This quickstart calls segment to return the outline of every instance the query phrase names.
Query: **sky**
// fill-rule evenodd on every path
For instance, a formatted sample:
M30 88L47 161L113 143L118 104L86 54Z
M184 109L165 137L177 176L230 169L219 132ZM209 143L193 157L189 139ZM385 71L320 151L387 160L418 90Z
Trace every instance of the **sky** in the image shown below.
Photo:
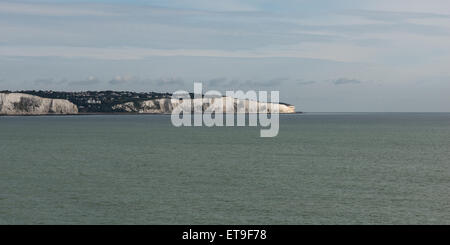
M65 91L116 90L173 92L180 89L192 91L194 82L203 82L204 91L251 90L280 91L280 101L295 105L298 111L313 112L450 112L450 1L444 0L282 0L278 1L260 0L151 0L86 0L8 1L0 0L0 90L50 90Z

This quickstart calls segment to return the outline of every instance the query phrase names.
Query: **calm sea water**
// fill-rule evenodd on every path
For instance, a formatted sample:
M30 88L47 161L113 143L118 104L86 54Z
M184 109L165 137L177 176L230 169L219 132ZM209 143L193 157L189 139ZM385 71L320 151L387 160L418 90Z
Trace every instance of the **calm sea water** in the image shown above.
M354 114L320 114L282 115L279 136L274 138L259 138L259 128L247 127L192 127L174 128L170 122L170 115L128 115L0 117L0 224L450 224L450 114L370 113Z

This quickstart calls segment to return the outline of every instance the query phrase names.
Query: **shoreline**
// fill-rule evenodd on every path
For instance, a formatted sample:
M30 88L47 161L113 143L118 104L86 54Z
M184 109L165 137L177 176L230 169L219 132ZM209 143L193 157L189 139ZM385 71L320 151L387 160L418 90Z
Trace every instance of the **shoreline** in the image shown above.
M24 117L45 116L88 116L93 115L91 116L98 115L171 115L171 113L142 113L122 112L103 113L99 112L94 112L92 113L88 113L68 114L0 114L0 117L10 117L17 116ZM299 114L303 114L306 112L295 112L293 113L277 113L281 115ZM261 114L259 113L242 113L245 114ZM230 113L224 113L225 115L228 114L232 114ZM234 113L235 115L238 114L242 114L240 113ZM192 114L196 114L198 113L194 113Z

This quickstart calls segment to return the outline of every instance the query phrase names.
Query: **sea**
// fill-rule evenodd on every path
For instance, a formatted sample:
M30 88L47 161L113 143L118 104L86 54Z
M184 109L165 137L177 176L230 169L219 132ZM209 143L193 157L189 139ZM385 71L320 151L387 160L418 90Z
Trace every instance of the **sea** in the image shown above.
M0 224L450 224L450 113L305 113L280 116L280 127L278 137L260 138L260 127L173 127L169 115L87 115L65 116L0 116Z

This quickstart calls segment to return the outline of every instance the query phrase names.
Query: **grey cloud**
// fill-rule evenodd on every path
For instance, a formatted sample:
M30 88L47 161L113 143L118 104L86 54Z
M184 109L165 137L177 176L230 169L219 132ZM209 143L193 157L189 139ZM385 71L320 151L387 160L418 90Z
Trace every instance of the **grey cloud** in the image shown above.
M267 86L280 85L285 82L289 80L289 78L285 77L277 77L279 78L274 78L267 81L259 82L258 84L262 86Z
M109 12L102 10L91 8L82 7L82 5L76 4L67 5L57 4L50 4L36 3L38 4L30 3L20 3L7 2L3 3L0 3L0 12L11 14L35 15L44 16L114 16L118 13Z
M65 79L59 81L53 78L39 78L33 81L33 82L35 85L42 86L54 85L63 84L67 82Z
M306 81L302 79L298 79L297 81L296 79L296 84L299 85L309 85L314 84L318 81L309 80L306 80Z
M341 11L342 14L363 17L369 19L375 20L388 21L403 21L409 19L414 19L437 18L450 18L450 15L432 13L412 12L407 12L385 11L362 10L361 10L349 10L345 11Z
M152 80L157 84L155 85L164 86L183 86L185 84L183 79L179 78L158 78L160 79Z
M101 83L101 81L95 77L91 76L90 76L83 80L73 80L71 81L65 78L61 79L53 78L39 78L32 81L32 83L31 87L38 89L65 89L69 87L83 87L90 86ZM25 88L28 89L29 87Z
M362 83L362 81L354 79L340 78L339 79L332 81L335 85L353 84L358 84Z
M72 81L68 82L68 85L71 86L90 86L101 83L99 82L101 81L97 78L93 76L90 76L84 80L74 81Z
M220 87L224 85L229 83L225 77L219 77L221 78L216 78L206 81L205 83L210 86L216 86Z
M260 87L263 87L278 86L285 82L289 80L289 78L283 77L274 78L267 80L254 80L250 79L246 80L232 79L228 79L224 77L219 77L221 78L214 78L203 83L207 86L209 86L219 88L248 88L252 89Z
M401 32L424 34L422 35L449 36L448 28L445 27L427 24L418 24L399 21L388 21L390 22L371 24L347 24L325 25L305 25L299 24L297 28L298 30L309 31L329 31L342 34L348 34L355 35L353 34L372 33Z
M142 79L138 77L132 76L117 76L112 79L107 83L113 86L117 86L138 87L150 87L154 89L165 90L169 87L175 87L180 88L185 85L185 81L181 78L162 77L158 78L144 78Z
M122 75L118 75L109 80L101 80L94 76L90 76L85 79L81 80L71 80L63 79L59 80L54 78L43 78L37 79L33 81L34 85L41 88L51 88L58 87L62 88L67 87L87 87L97 85L104 89L110 89L111 87L118 88L122 86L126 86L130 88L143 87L151 85L154 88L165 89L169 86L181 86L185 85L184 79L178 78L163 78L165 77L154 79L150 78L142 79L134 76Z
M274 87L279 86L285 82L289 80L289 78L281 77L279 78L274 78L267 80L252 80L238 81L237 84L238 86L245 87L249 88L254 89L261 87Z
M139 81L139 79L133 76L120 76L120 75L115 77L107 83L114 85L120 85L135 81Z

